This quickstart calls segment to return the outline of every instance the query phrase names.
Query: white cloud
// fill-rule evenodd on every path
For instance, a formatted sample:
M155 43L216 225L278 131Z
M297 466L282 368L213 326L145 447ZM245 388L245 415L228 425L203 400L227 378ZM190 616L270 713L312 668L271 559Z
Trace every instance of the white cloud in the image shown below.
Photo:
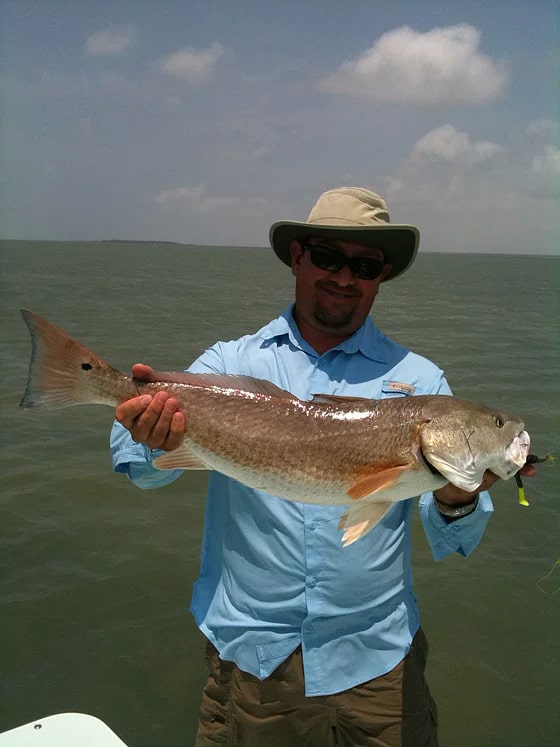
M224 55L225 49L218 43L213 43L208 49L198 50L188 47L177 51L163 58L156 63L156 67L162 72L177 78L198 83L208 79L212 74L217 62Z
M383 191L392 215L406 216L405 221L421 226L423 249L431 251L494 251L549 253L556 252L558 232L557 203L560 180L560 149L549 145L536 149L525 126L522 132L511 131L503 147L483 141L475 141L465 132L458 132L449 124L428 133L416 143L409 156L400 162L386 180ZM500 157L486 160L497 147Z
M459 132L451 124L447 124L430 131L415 143L412 153L412 159L430 157L453 163L467 165L474 165L490 159L503 151L503 147L496 143L485 141L472 142L467 132Z
M344 62L338 69L320 81L319 86L323 91L376 101L384 102L425 105L469 103L480 104L493 100L505 89L508 79L508 73L504 65L479 51L480 33L476 28L466 23L421 33L405 26L382 35L373 46L354 60Z
M543 154L537 155L533 160L531 168L532 172L548 174L555 177L560 178L560 149L551 146L547 146Z
M194 187L182 187L166 190L162 190L154 196L154 202L164 207L173 209L175 208L188 209L198 212L207 212L211 210L219 210L230 207L236 204L239 198L234 197L218 197L204 196L204 186L196 186Z
M560 123L555 120L544 118L531 121L527 127L527 133L531 135L542 136L558 136L560 129Z
M255 147L248 155L249 160L259 160L267 157L273 152L273 148L265 145L261 145Z
M528 182L528 186L533 193L545 197L556 197L560 195L560 149L551 145L545 147L543 152L536 155L533 159L530 168Z
M85 50L88 55L97 56L106 56L119 55L123 54L137 43L138 35L136 27L131 24L119 26L113 26L101 31L94 33L87 38L85 45Z

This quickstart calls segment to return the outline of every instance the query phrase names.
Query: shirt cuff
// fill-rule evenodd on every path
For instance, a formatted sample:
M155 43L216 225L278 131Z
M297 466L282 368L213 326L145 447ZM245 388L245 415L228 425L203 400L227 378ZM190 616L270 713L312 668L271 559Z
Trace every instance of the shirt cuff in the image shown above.
M111 452L113 471L125 474L136 486L145 489L157 488L168 484L182 474L183 470L159 470L153 466L152 461L161 454L166 453L162 450L152 450L144 444L134 442L127 431L119 423L115 423L111 435Z
M420 499L419 506L422 522L435 559L440 560L455 552L466 557L474 550L479 543L494 508L488 491L481 491L476 509L471 513L450 523L446 522L435 504L432 492L423 494Z

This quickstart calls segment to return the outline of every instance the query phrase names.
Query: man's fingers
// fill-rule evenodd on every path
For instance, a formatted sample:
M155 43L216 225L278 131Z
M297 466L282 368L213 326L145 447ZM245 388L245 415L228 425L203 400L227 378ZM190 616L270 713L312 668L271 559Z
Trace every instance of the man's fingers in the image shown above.
M151 374L153 373L153 368L147 365L140 363L138 363L132 366L132 373L135 378L140 379L149 379Z
M144 395L128 400L117 407L115 413L116 420L129 430L134 441L145 444L151 448L162 448L166 450L172 450L179 447L184 439L185 427L185 417L179 410L178 400L172 397L167 392L161 391L153 395Z
M129 430L134 424L136 420L146 409L150 404L153 398L149 395L143 395L128 400L117 406L115 413L116 420Z
M488 490L500 479L497 475L488 470L484 474L482 482L478 489L479 491Z
M138 425L143 428L150 427L149 433L146 438L148 445L152 448L162 448L169 449L168 442L172 426L173 419L178 409L178 403L176 399L168 397L166 400L158 394L154 398L155 402L154 410L150 413L146 412L139 420ZM143 420L148 414L150 419Z
M157 446L152 444L152 440L150 437L163 412L165 404L170 396L165 392L158 392L152 397L151 401L144 411L139 414L129 429L135 441L145 443L152 448L157 448Z
M526 464L519 470L519 474L526 477L533 477L536 475L537 471L534 465L532 464Z
M183 412L178 411L173 414L168 436L161 448L169 451L178 448L184 440L186 423L185 422L185 418Z

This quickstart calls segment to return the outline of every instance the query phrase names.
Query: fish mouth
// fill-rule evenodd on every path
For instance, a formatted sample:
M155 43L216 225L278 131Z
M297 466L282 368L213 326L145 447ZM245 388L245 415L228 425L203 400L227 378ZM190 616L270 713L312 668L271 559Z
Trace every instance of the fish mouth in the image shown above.
M503 479L508 479L518 472L526 463L530 449L530 437L527 431L523 430L514 438L506 448L505 453L506 458L505 471L501 475L497 468L493 470L497 475Z

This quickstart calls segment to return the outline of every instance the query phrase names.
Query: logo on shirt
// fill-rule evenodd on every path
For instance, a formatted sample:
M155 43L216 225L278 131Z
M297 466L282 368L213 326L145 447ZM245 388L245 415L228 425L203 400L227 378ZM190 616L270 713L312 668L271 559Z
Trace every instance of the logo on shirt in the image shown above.
M389 381L384 383L384 389L386 390L404 393L411 395L416 391L414 386L406 383L393 381Z

